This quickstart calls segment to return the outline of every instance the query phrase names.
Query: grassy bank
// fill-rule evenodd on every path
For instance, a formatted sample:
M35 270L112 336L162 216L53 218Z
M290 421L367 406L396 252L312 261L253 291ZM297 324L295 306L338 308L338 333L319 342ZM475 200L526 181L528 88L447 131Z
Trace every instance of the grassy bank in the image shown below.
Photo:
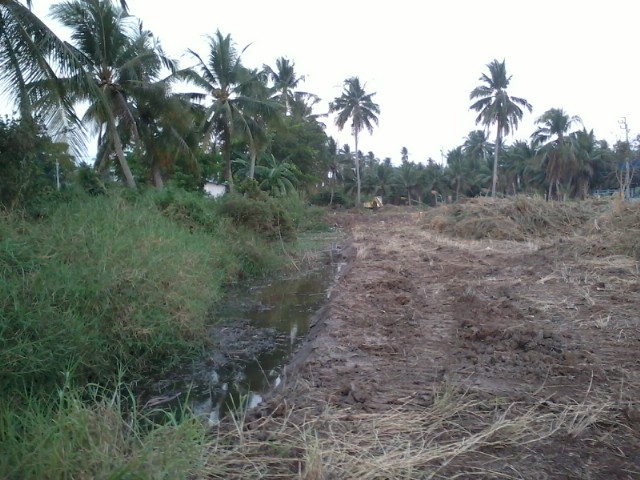
M222 297L225 285L284 267L291 263L289 241L295 240L298 231L320 224L298 199L253 201L235 196L217 202L195 195L171 190L144 194L116 193L100 196L72 196L47 209L46 217L35 220L15 212L2 214L0 221L0 382L1 425L0 458L0 478L179 478L168 466L150 474L144 467L159 450L171 457L184 455L172 451L182 442L198 451L202 432L195 424L162 421L162 426L140 428L147 420L134 410L135 401L120 402L122 385L198 354L207 341L206 327L217 320L210 315L211 307ZM115 452L111 461L96 458L106 451ZM183 440L168 441L174 435ZM61 462L57 470L52 463Z

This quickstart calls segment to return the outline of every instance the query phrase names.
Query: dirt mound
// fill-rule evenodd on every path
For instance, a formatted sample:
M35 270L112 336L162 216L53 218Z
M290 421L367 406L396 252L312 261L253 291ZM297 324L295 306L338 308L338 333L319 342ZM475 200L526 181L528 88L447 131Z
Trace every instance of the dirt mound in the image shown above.
M548 202L537 198L517 197L513 199L476 198L450 205L442 206L425 213L425 225L437 232L465 239L486 239L524 241L533 237L543 237L573 234L580 228L606 210L608 203L601 201L577 202Z

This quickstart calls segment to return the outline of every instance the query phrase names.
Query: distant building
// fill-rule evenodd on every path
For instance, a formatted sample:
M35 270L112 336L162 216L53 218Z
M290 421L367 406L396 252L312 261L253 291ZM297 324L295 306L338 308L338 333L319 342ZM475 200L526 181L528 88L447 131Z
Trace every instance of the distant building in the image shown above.
M223 184L219 184L214 182L205 182L204 187L205 193L214 198L220 197L224 195L227 190L227 186Z

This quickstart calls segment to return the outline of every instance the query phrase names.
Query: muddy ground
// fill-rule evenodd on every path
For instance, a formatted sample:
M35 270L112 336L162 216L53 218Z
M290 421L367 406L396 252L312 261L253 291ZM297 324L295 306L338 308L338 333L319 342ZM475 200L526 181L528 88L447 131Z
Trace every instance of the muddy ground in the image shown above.
M262 408L249 414L245 428L260 441L275 442L285 428L304 434L298 451L288 452L289 470L271 465L256 476L302 478L411 478L640 479L640 272L636 256L609 253L596 219L585 218L571 227L573 233L548 231L543 235L526 235L520 241L487 239L475 240L449 235L435 216L391 207L378 212L334 214L334 222L347 236L342 252L352 260L332 290L330 301L313 328L309 340L288 368L286 382ZM597 228L589 233L584 226L594 221ZM314 448L305 442L312 432Z

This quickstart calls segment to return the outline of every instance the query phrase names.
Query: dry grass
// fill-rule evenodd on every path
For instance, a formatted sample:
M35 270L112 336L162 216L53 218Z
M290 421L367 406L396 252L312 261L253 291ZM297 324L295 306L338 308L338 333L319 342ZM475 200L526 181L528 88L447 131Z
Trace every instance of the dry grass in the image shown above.
M542 199L522 197L511 199L495 199L482 197L450 205L445 205L427 212L424 217L425 225L437 232L463 238L478 239L489 238L497 240L508 240L523 241L533 236L543 237L561 234L570 235L600 212L606 210L607 204L601 201L581 202L546 202Z
M510 467L510 474L501 470L500 452L506 449L530 449L544 445L546 440L557 435L576 438L595 428L599 424L617 424L618 411L612 402L586 400L568 405L551 405L545 402L531 406L494 399L487 401L447 388L435 395L432 406L419 408L410 401L403 406L384 412L362 412L350 408L325 405L320 409L298 409L282 406L278 409L287 413L277 416L267 416L250 423L240 416L226 432L220 432L219 441L212 447L208 469L209 478L228 479L261 478L293 478L309 480L334 479L363 479L466 478L477 476L488 478L522 478Z
M622 255L640 259L640 202L628 203L614 201L604 213L594 219L593 223L588 224L589 228L585 229L586 238L580 249L580 253L586 253L596 256Z

